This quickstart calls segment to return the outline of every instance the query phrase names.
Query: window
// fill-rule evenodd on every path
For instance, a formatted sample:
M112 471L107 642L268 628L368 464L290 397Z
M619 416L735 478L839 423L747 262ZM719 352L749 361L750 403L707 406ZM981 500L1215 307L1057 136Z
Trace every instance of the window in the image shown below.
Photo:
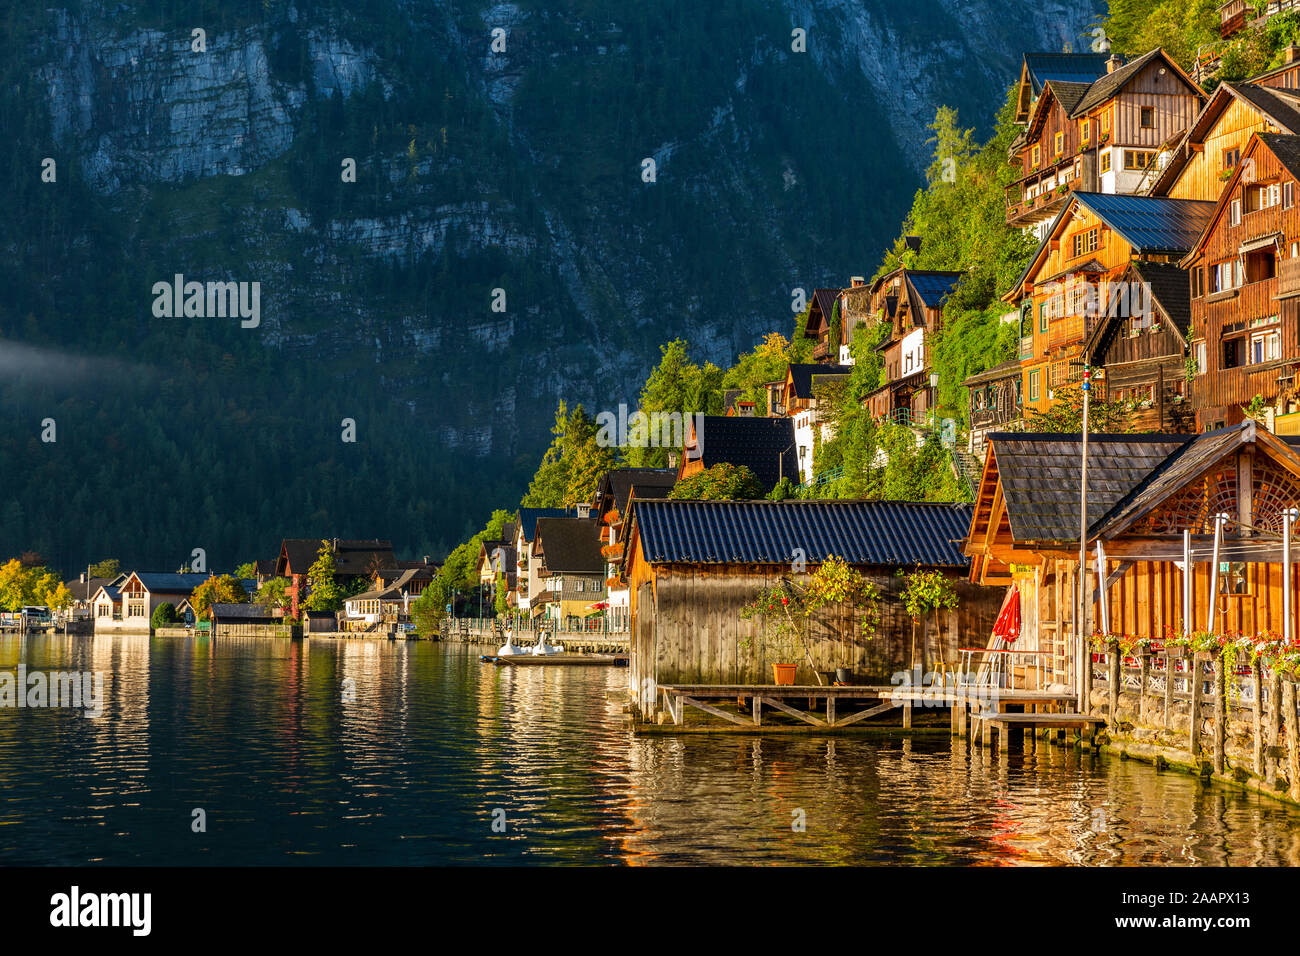
M1040 165L1041 153L1040 146L1036 143L1031 150L1031 164L1034 168Z
M1250 342L1250 364L1258 364L1277 360L1280 356L1280 333L1276 330L1252 335Z
M1040 370L1032 370L1029 376L1029 401L1038 401L1040 394Z
M1287 182L1282 185L1282 207L1288 209L1293 207L1294 203L1294 182Z
M1101 131L1103 135L1109 132L1111 127L1110 120L1110 110L1108 109L1101 113Z
M1204 375L1208 367L1208 362L1207 345L1203 340L1195 344L1195 354L1197 366L1197 375Z
M129 602L127 614L128 617L145 617L145 606L142 600L133 599Z
M1248 253L1245 257L1245 280L1252 283L1272 278L1277 275L1277 260L1274 247Z
M1100 155L1100 172L1104 174L1109 172L1111 169L1111 150L1103 150Z
M97 616L100 617L109 617L113 608L108 604L100 604L96 606Z
M1242 204L1240 199L1233 199L1230 205L1230 225L1240 225L1242 217Z
M1278 184L1247 187L1243 192L1245 201L1244 206L1247 212L1266 209L1282 204L1282 192Z
M1238 165L1240 158L1240 148L1231 148L1222 150L1221 157L1222 162L1221 171L1231 171Z
M1155 125L1154 118L1154 107L1142 107L1140 111L1140 124L1143 129L1153 129Z
M1246 343L1244 338L1239 337L1222 342L1223 353L1221 368L1228 369L1240 367L1245 363L1245 347Z
M1091 121L1087 117L1079 121L1079 130L1081 143L1086 144L1090 143L1091 129Z
M1056 132L1054 138L1054 147L1055 155L1059 157L1064 153L1064 132Z
M1228 291L1238 287L1243 284L1242 268L1240 260L1232 259L1211 266L1210 283L1210 292L1215 293Z
M1201 267L1197 266L1192 268L1189 272L1191 287L1191 296L1194 298L1201 298L1204 294L1204 272Z
M1040 307L1039 333L1045 333L1048 331L1049 319L1049 303L1045 300Z
M575 590L579 592L585 591L585 581L580 578L575 581Z
M1096 251L1099 243L1099 228L1093 228L1086 231L1074 234L1071 247L1073 259Z
M1245 595L1249 593L1248 581L1245 562L1220 562L1218 576L1220 593L1230 595Z
M1153 164L1156 154L1154 151L1139 150L1124 150L1124 168L1127 170L1145 170Z

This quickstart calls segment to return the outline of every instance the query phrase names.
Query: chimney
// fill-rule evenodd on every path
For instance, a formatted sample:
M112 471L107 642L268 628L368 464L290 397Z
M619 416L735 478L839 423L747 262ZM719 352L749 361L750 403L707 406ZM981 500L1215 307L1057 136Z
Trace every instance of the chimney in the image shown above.
M591 505L588 503L580 503L576 505L577 517L583 519L589 518L591 509Z
M85 572L80 573L80 583L84 584L87 583L87 576Z
M851 288L856 288L865 285L865 277L861 276L851 276Z
M1106 69L1108 74L1113 73L1124 65L1123 59L1117 54L1112 54L1106 61Z
M670 451L667 456L668 467L675 469L679 467L679 454L675 451Z
M429 565L431 563L428 555L424 555L423 558L423 562L425 565Z

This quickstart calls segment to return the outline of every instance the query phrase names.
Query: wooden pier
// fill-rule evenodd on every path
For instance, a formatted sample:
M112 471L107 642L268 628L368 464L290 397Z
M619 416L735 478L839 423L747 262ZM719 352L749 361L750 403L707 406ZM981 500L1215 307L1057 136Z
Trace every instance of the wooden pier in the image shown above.
M1091 740L1095 726L1103 720L1067 712L1074 695L1061 692L993 688L975 685L941 685L933 687L886 685L864 686L772 685L744 684L716 685L661 685L657 689L662 706L639 729L671 732L689 727L691 732L794 732L833 733L845 730L898 726L912 730L915 711L946 710L952 733L987 742L996 731L1000 742L1023 733L1023 729L1044 730L1080 729ZM714 720L687 725L690 711ZM774 713L791 719L766 724L763 717ZM941 722L929 722L933 729L941 729Z

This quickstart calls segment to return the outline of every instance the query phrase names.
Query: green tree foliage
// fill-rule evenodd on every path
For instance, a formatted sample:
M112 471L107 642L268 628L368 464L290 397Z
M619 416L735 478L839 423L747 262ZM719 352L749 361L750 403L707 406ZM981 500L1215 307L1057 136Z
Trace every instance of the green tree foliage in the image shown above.
M197 619L211 619L211 605L218 603L247 603L248 596L240 581L231 575L213 575L196 587L190 598L190 603Z
M594 419L579 405L570 412L565 402L560 401L551 431L552 440L521 503L521 507L569 507L592 499L600 477L617 463L614 447L603 439Z
M237 566L233 575L242 580L256 580L257 574L255 562L246 562Z
M763 489L753 471L746 466L738 466L728 463L718 463L693 475L679 480L669 494L669 498L681 500L756 500L764 497Z
M495 581L495 587L494 610L498 616L504 616L507 612L509 607L508 602L509 591L507 584L507 578L503 572L498 572Z
M1057 387L1054 391L1053 399L1047 411L1031 411L1026 415L1025 428L1029 432L1080 433L1082 429L1083 396L1081 384L1073 383ZM1101 393L1094 389L1089 402L1089 433L1130 433L1135 430L1137 412L1133 403L1126 401L1107 402L1098 398Z
M661 360L649 376L640 394L638 410L650 417L655 413L676 413L683 416L697 413L716 414L721 412L721 391L724 375L721 369L709 362L697 366L689 357L687 343L679 338L661 346ZM656 448L646 443L637 444L627 450L628 463L634 467L665 467L669 450L660 441Z
M1182 67L1190 73L1199 47L1219 42L1219 17L1216 10L1221 0L1109 0L1109 14L1102 23L1112 51L1130 60L1160 46Z
M287 593L290 582L288 578L282 577L270 578L260 586L254 598L255 603L271 609L278 608L287 610L291 608L292 602Z
M121 573L121 565L119 560L115 558L107 559L91 564L88 568L89 577L114 578Z
M795 351L788 340L778 332L771 332L753 349L740 355L735 365L724 372L720 386L723 391L737 389L743 391L743 398L756 403L755 414L764 416L767 412L767 392L763 385L784 379L788 365L795 361Z
M176 623L179 619L176 609L170 602L163 602L155 608L151 616L150 625L155 629Z
M308 569L307 580L309 592L305 605L307 611L336 611L342 608L344 593L337 580L335 559L329 542L322 540L317 559Z

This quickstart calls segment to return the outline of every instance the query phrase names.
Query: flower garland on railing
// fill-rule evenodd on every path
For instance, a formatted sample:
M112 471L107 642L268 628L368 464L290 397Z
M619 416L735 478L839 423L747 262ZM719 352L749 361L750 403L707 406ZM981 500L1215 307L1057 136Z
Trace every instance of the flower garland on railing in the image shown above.
M1265 671L1287 677L1300 677L1300 638L1293 638L1288 642L1277 632L1265 631L1256 633L1195 631L1189 636L1166 625L1163 638L1119 633L1093 633L1092 646L1102 652L1115 643L1124 656L1165 650L1171 653L1210 652L1217 654L1223 663L1225 674L1234 674L1239 666L1258 663Z

